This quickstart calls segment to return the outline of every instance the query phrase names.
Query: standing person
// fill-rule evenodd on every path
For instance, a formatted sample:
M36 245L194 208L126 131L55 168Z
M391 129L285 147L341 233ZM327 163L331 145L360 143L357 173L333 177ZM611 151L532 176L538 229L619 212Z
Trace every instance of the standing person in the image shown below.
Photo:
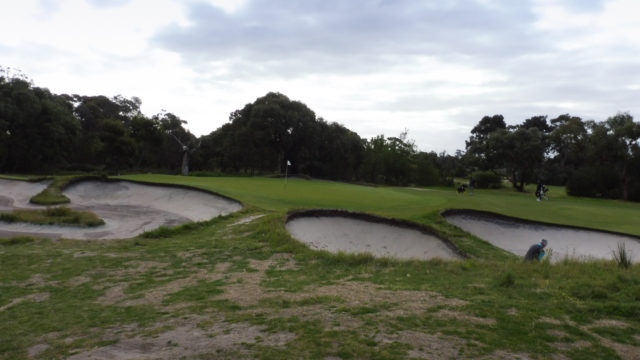
M470 194L472 194L474 193L474 189L476 186L476 181L472 176L470 177L469 186Z
M535 244L530 247L525 256L525 260L531 261L536 260L541 260L545 255L546 254L544 250L548 243L546 239L542 239L540 243L539 244Z
M544 193L544 186L541 181L538 181L536 190L535 194L537 198L537 201L541 201L543 197Z

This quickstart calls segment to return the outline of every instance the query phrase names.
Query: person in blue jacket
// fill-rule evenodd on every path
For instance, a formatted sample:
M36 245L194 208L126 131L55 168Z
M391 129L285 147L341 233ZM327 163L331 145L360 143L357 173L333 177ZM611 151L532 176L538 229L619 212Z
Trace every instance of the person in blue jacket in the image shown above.
M540 260L545 256L545 252L544 249L547 245L547 243L548 243L546 239L542 239L540 243L539 244L535 244L530 247L525 256L525 260L533 261L534 260Z

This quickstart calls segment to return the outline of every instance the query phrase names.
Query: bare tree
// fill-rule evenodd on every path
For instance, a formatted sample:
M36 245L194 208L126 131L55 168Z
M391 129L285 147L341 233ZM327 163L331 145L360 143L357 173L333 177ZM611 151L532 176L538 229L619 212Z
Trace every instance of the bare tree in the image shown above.
M200 142L196 143L195 146L190 147L184 144L179 138L175 136L172 132L168 131L168 134L172 136L180 145L183 152L182 162L181 167L181 173L184 177L189 175L189 163L191 154L200 147Z

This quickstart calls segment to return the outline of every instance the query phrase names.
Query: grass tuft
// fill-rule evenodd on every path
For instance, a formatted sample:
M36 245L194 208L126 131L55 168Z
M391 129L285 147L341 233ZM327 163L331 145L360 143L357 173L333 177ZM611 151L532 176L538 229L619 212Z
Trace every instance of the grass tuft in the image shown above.
M504 287L514 287L516 283L516 278L515 274L511 271L506 271L501 277L498 283L499 286Z
M625 242L618 242L617 249L612 251L614 261L616 262L619 267L626 269L630 268L632 265L632 260L631 253L627 250Z

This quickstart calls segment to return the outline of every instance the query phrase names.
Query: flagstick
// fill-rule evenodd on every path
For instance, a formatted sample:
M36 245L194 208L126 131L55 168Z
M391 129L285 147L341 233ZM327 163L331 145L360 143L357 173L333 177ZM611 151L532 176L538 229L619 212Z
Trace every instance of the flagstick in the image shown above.
M285 190L287 187L288 170L288 168L289 164L288 159L286 164L285 162Z

